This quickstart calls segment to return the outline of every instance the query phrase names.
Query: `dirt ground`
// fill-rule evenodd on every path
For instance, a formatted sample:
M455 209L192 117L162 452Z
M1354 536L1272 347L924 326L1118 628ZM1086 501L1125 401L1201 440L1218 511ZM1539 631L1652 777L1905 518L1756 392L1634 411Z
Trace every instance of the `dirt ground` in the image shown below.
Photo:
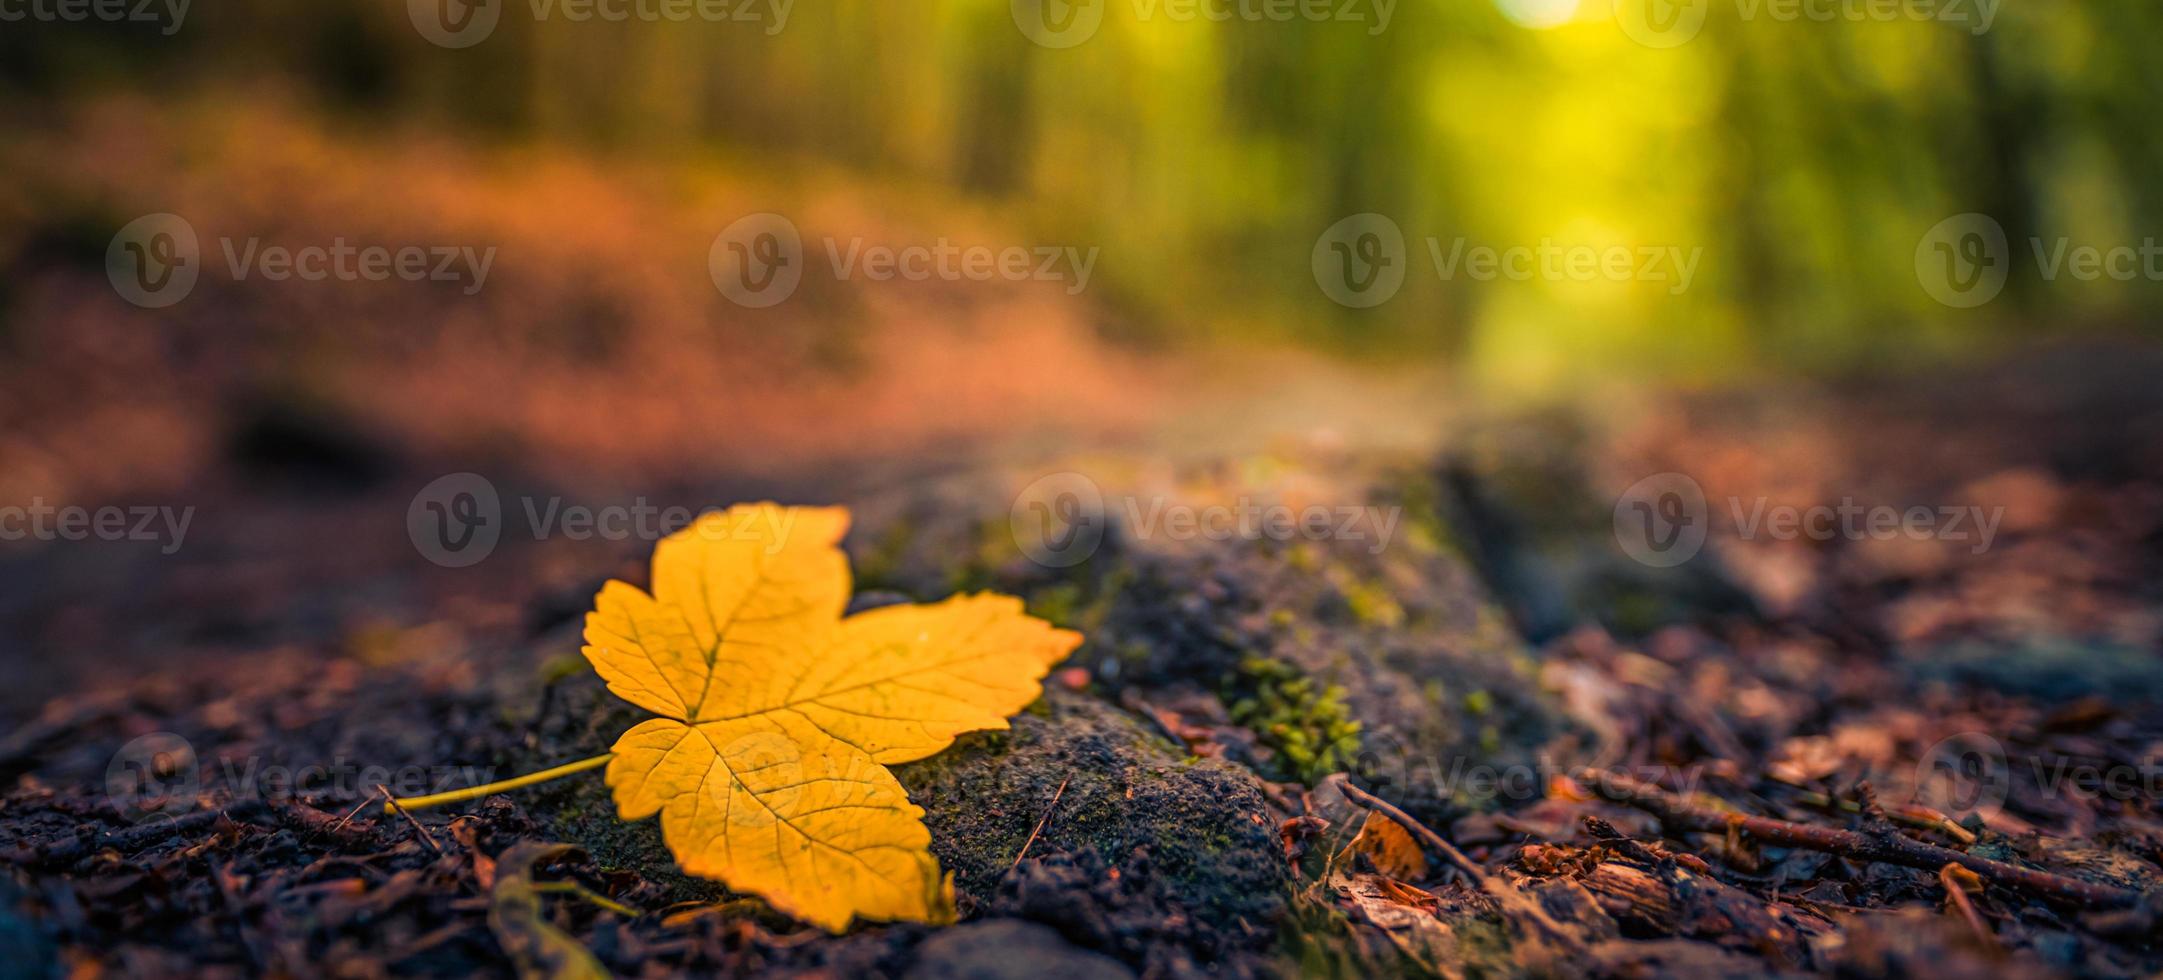
M829 473L685 492L847 501L860 516L848 542L864 602L999 587L1089 639L1011 732L979 735L901 772L957 882L964 923L947 930L872 924L830 937L672 870L653 825L615 821L594 775L401 819L365 805L384 786L461 786L600 752L629 717L576 657L576 624L601 578L643 579L644 541L511 540L475 574L417 563L399 525L413 478L402 470L326 497L320 482L352 465L334 434L303 428L233 458L296 487L249 498L246 522L208 525L174 570L141 553L52 548L7 562L10 675L21 678L4 744L5 960L32 975L456 975L567 970L529 937L548 926L616 974L1067 975L1568 974L2147 975L2162 967L2152 892L2163 880L2155 803L2163 622L2163 405L2153 351L2058 349L1937 380L1668 396L1617 417L1579 410L1455 420L1427 451L1355 447L1317 435L1246 453L1153 454L1125 446L1025 465L996 460L862 486ZM1396 512L1390 538L1188 539L1149 525L1130 499L1208 507L1246 499ZM1615 515L1618 489L1656 473L1689 473L1707 500L1710 538L1698 558L1667 569L1629 559ZM1060 568L1030 559L1008 506L1046 473L1085 473L1100 493L1102 542L1086 561ZM1752 513L1848 503L1938 522L1936 534L1778 535ZM1378 849L1370 799L1387 800L1420 861ZM1989 516L1962 534L1943 513Z

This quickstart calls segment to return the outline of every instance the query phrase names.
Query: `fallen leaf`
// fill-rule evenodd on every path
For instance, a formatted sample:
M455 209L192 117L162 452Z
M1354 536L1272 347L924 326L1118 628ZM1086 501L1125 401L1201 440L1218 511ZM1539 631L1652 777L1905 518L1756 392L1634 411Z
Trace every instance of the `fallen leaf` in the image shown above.
M1367 856L1377 871L1400 881L1415 882L1425 880L1429 872L1429 864L1421 847L1403 827L1394 820L1371 810L1351 844L1352 849Z
M1367 922L1383 930L1383 934L1405 955L1423 967L1423 972L1441 976L1462 975L1450 966L1460 961L1454 931L1436 917L1435 910L1439 903L1434 897L1379 875L1355 874L1333 876L1332 883L1341 902ZM1410 898L1407 891L1425 898L1424 902Z
M450 834L465 850L470 860L471 869L477 885L484 891L492 890L496 873L496 862L481 849L478 838L482 825L480 820L469 815L455 818L450 825Z
M619 738L605 775L623 819L660 814L664 838L684 870L763 897L781 911L838 933L855 917L940 923L952 919L952 885L930 853L922 814L885 766L929 757L966 731L1008 728L1007 717L1039 697L1042 679L1082 638L1024 614L1020 599L988 593L958 596L934 604L885 606L843 619L852 579L838 543L849 524L846 510L757 504L709 514L658 544L652 562L652 594L617 580L604 585L586 622L584 653L615 694L660 716L636 725Z

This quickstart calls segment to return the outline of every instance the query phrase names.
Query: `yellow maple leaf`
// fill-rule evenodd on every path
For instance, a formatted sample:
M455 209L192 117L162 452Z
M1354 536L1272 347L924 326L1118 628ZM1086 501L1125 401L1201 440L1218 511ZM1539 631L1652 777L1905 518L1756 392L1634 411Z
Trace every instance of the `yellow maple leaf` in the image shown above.
M988 593L959 596L935 604L891 606L842 617L853 586L839 542L849 523L846 510L755 504L709 514L659 543L652 558L652 594L617 580L604 585L585 624L585 655L616 695L659 716L625 731L614 746L605 775L623 819L660 815L665 841L684 870L763 897L784 912L838 933L855 917L940 923L952 919L952 885L928 850L930 831L886 765L927 758L965 731L1008 728L1006 718L1038 697L1042 677L1082 639L1025 614L1018 598Z

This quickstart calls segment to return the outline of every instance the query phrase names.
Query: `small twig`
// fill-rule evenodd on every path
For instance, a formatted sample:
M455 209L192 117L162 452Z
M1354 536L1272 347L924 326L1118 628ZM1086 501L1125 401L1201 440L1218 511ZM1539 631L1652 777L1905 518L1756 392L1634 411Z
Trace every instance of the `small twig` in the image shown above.
M442 849L430 833L396 798L391 795L386 786L378 785L377 790L382 793L388 800L386 805L392 808L399 814L406 818L436 854L442 854Z
M1779 846L1804 848L1867 861L1878 861L1926 870L1937 869L1948 863L1959 864L1988 881L2048 897L2096 907L2122 907L2136 904L2141 897L2132 891L2013 865L1918 841L1887 828L1879 832L1862 832L1818 827L1739 813L1721 813L1691 805L1653 787L1621 774L1580 767L1571 777L1595 790L1608 800L1636 807L1658 817L1667 832L1743 833Z
M369 796L338 820L331 828L332 832L341 830L363 809L376 798L376 793L372 792Z
M1059 785L1050 803L1026 840L1010 867L1018 867L1034 842L1049 820L1071 778L1070 773Z
M1976 841L1975 835L1943 813L1921 805L1900 805L1886 808L1886 815L1892 819L1923 829L1932 829L1946 834L1959 842L1964 847L1972 846ZM1837 809L1844 812L1861 814L1862 806L1853 800L1836 799L1826 794L1774 776L1773 781L1796 790L1798 799L1806 805L1823 809Z
M1976 880L1977 876L1956 864L1948 863L1939 870L1938 878L1947 894L1948 900L1959 912L1971 930L1994 958L2002 957L2004 951L1998 942L1994 933L1984 921L1967 894L1960 877L1965 874L1970 880Z

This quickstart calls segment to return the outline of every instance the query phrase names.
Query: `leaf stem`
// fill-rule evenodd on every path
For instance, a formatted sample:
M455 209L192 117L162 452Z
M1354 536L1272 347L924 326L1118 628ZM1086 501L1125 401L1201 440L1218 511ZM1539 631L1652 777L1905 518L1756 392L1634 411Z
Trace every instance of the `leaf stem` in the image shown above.
M383 812L388 815L401 808L409 811L459 802L538 784L602 766L612 759L613 753L604 754L509 779L466 788L422 796L392 799L384 805Z
M646 913L617 902L577 882L571 881L536 882L531 886L535 892L565 894L578 898L627 918L638 918Z

